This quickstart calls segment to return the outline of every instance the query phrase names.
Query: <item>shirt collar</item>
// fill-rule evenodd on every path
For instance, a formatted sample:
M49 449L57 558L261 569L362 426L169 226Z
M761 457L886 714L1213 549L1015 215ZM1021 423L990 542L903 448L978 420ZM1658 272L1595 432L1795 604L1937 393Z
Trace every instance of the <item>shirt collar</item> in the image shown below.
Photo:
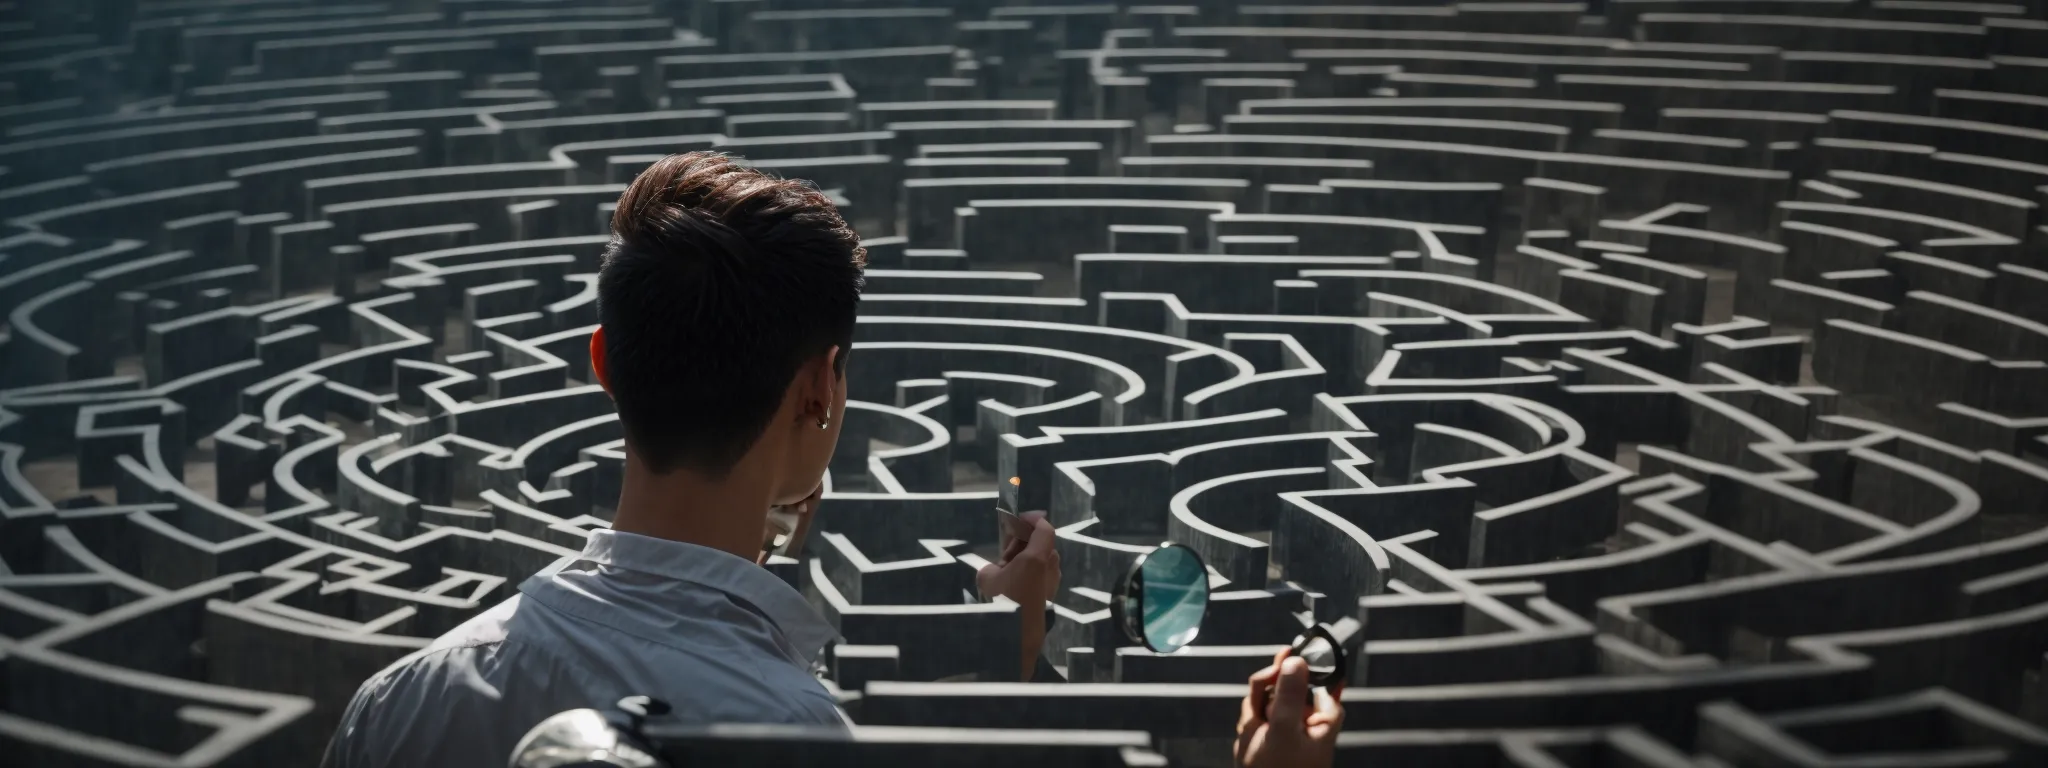
M796 590L762 566L724 551L698 545L606 529L591 530L582 554L565 560L542 575L574 562L590 563L688 582L725 593L758 610L781 631L786 639L808 665L825 645L838 636L838 631Z

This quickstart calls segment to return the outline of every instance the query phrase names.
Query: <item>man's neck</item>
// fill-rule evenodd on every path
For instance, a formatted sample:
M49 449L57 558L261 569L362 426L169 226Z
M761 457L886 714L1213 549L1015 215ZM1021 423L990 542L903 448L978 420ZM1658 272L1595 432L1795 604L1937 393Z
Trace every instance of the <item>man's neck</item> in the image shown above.
M628 454L621 494L612 528L618 531L715 548L752 561L759 555L774 482L744 460L723 478L711 479L687 469L656 475Z

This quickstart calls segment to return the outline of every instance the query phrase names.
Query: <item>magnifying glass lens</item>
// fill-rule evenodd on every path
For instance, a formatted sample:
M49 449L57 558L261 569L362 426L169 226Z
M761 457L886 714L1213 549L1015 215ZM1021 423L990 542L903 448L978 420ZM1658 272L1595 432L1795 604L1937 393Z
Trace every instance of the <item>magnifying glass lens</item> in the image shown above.
M1323 680L1336 673L1338 665L1337 651L1325 638L1315 637L1302 647L1300 656L1306 664L1312 679Z
M1161 547L1149 554L1140 566L1142 607L1142 629L1144 644L1158 652L1171 653L1191 643L1199 633L1208 601L1207 571L1199 557L1186 546Z

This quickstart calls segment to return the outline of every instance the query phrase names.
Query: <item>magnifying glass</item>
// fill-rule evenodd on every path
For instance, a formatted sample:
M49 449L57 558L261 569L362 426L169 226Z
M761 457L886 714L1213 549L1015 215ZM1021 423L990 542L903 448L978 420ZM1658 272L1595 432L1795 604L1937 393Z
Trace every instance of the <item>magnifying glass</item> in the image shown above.
M1348 679L1348 658L1343 646L1325 625L1318 624L1311 627L1302 635L1296 638L1290 648L1290 656L1302 658L1308 668L1310 688L1327 687L1341 683Z
M665 768L655 749L637 734L646 718L666 713L669 705L649 697L635 696L621 700L610 716L590 708L565 711L545 719L528 732L515 747L509 765L513 768Z
M1155 652L1172 653L1192 643L1199 634L1210 597L1207 567L1195 551L1183 545L1167 543L1140 556L1127 573L1121 588L1111 601L1112 619L1130 639Z
M1348 678L1348 658L1342 644L1325 625L1315 624L1294 640L1290 645L1288 656L1302 659L1307 667L1308 677L1307 696L1312 705L1315 689L1342 685ZM1273 684L1265 687L1265 694L1270 701L1274 688Z

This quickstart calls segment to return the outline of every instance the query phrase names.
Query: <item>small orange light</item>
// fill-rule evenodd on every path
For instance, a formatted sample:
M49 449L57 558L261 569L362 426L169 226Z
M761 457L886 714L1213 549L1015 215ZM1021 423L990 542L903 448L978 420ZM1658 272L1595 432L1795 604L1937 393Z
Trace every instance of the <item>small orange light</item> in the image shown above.
M1013 486L1020 486L1020 477L1013 476L1013 477L1009 479L1009 483Z

